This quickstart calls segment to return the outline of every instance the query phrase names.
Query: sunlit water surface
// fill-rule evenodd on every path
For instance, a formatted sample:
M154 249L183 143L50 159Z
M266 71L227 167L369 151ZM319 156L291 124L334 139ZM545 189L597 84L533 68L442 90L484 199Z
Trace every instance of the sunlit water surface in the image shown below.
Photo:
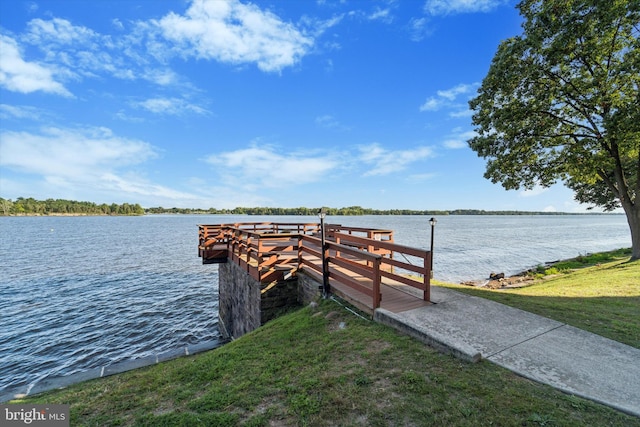
M197 255L197 224L265 221L284 222L318 222L315 217L197 216L158 216L136 217L0 217L0 390L31 384L45 378L69 374L219 338L217 326L217 266L202 265ZM593 252L631 246L626 217L619 215L591 215L583 216L440 216L435 229L434 268L436 279L456 282L486 278L490 272L515 273L546 262ZM395 243L428 249L430 245L430 227L425 216L360 216L356 217L328 217L329 223L394 230Z

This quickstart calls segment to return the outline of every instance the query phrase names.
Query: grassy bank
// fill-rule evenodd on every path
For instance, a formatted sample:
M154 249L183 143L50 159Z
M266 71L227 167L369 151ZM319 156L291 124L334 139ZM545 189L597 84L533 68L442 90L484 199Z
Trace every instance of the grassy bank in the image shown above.
M177 425L256 426L338 425L344 426L436 425L469 426L489 425L512 426L640 426L640 420L595 403L559 392L549 387L531 382L486 361L472 364L439 353L389 328L358 317L332 301L324 301L317 311L303 308L274 320L258 330L216 350L118 375L84 383L65 389L30 398L28 402L71 404L72 426L173 426ZM569 273L552 276L528 288L505 291L485 291L449 285L461 290L534 311L637 346L640 262L630 263L615 259Z
M539 280L533 284L523 288L494 290L442 283L436 283L469 294L493 300L560 321L635 347L640 349L640 261L629 262L630 251L626 249L586 256L580 256L575 259L559 262L550 267L540 268L537 272Z

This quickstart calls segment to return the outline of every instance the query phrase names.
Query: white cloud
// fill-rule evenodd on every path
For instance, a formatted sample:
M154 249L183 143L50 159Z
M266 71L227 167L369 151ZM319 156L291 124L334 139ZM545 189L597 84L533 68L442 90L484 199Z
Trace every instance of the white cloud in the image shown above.
M466 109L462 109L458 111L454 111L450 113L449 114L450 117L455 118L471 117L472 116L474 112L467 108Z
M160 201L187 206L202 205L203 198L176 190L149 181L135 172L139 165L157 156L156 150L147 142L119 137L106 128L63 129L57 128L46 128L39 133L19 132L0 132L0 166L25 174L18 184L5 179L4 183L11 186L6 190L15 194L28 194L39 191L43 197L49 197L53 194L66 194L68 198L79 198L83 200L126 200L154 203ZM21 182L29 182L33 188L26 193Z
M34 19L27 24L27 32L20 38L26 42L40 49L47 63L56 65L66 76L77 79L86 78L95 78L105 74L121 79L134 80L141 74L136 63L125 56L128 51L123 44L127 44L126 38L115 42L111 36L100 34L86 27L74 25L70 21L59 18L54 18L50 20Z
M450 137L443 141L443 146L450 149L459 149L468 147L468 140L469 140L477 135L475 131L462 131L458 128L459 129L454 129Z
M175 98L150 98L150 99L133 104L136 106L147 110L155 114L178 115L193 113L203 115L210 114L207 110L194 104L189 103L183 99Z
M141 163L156 155L154 149L146 142L118 137L106 128L68 129L46 128L39 134L24 132L4 132L0 134L0 165L22 172L55 178L87 183L103 174L125 166Z
M458 95L463 94L469 93L472 89L473 85L465 84L460 84L456 86L447 90L441 90L437 91L437 95L441 98L444 98L449 101L454 101Z
M35 120L39 118L41 114L37 108L29 106L21 106L5 104L0 104L0 118L5 119L15 118L18 119L28 119Z
M550 205L543 209L543 212L557 212L557 210L554 206Z
M435 97L431 96L421 105L419 109L421 112L428 111L437 111L443 108L457 108L457 111L450 113L450 117L468 117L471 113L466 105L464 106L456 99L462 95L468 95L474 92L479 85L477 82L472 84L459 84L449 89L443 90L438 90Z
M126 32L124 23L116 18L110 24L119 31L111 35L102 34L84 26L76 25L69 20L55 17L47 20L38 18L29 21L25 32L15 39L3 35L0 41L0 86L16 92L28 93L41 91L68 96L72 95L63 85L64 80L75 79L113 77L125 80L143 79L161 86L188 89L177 74L167 66L169 60L177 56L240 64L255 63L263 71L276 72L295 64L314 47L314 38L342 20L341 16L323 21L303 18L298 25L284 21L278 16L251 3L243 4L237 0L221 1L194 0L183 15L172 11L159 20L139 21L133 24L130 32ZM39 62L29 62L23 58L17 40L40 50Z
M346 153L335 155L323 153L295 152L279 153L273 146L262 146L257 141L247 148L213 154L203 160L214 166L215 170L228 186L239 188L249 192L266 188L286 188L319 181L331 172L337 171L352 170L354 164L365 165L366 171L363 176L385 175L406 169L410 164L432 156L432 149L428 147L418 147L407 150L387 150L377 143L358 147L358 152L353 155ZM420 176L416 175L410 179L417 180L427 179L426 175Z
M233 186L239 186L249 190L260 188L280 188L318 181L327 173L337 167L337 163L328 156L320 156L314 157L307 153L289 153L283 154L276 152L274 148L269 146L259 147L254 144L248 148L214 154L206 158L206 162L214 166L216 171Z
M29 93L40 91L56 94L68 97L72 96L70 92L59 82L54 78L55 70L50 67L33 62L28 62L23 59L17 42L11 37L0 35L0 85L8 90L23 93Z
M415 42L418 42L424 39L430 33L430 29L427 27L428 22L426 18L413 18L409 23L408 27L411 40Z
M527 189L523 190L518 193L520 197L535 197L540 195L548 191L549 191L549 187L544 187L538 184L531 189Z
M132 33L120 35L114 37L98 33L86 27L74 25L69 20L54 18L50 20L34 19L28 23L26 33L21 36L22 40L40 49L48 66L55 67L58 73L70 78L98 78L106 75L125 80L143 79L161 86L176 85L179 81L179 76L164 64L154 63L154 47L160 51L168 51L165 41L161 48L153 44L157 35L157 28L144 22L137 23ZM113 24L117 26L120 21L114 19ZM141 41L148 41L146 45Z
M506 3L506 0L427 0L424 7L425 11L426 12L432 15L443 15L464 13L487 12L492 10L501 5Z
M442 107L443 103L442 101L432 97L429 97L420 107L420 111L436 111Z
M435 173L426 173L422 174L413 174L408 177L408 180L415 183L420 182L422 182L430 180L437 176Z
M141 123L145 121L145 119L141 117L133 116L123 110L120 110L114 114L114 117L120 120L121 120L132 123Z
M122 22L118 18L114 18L111 22L114 27L119 30L124 30L124 26Z
M170 200L174 202L180 200L192 200L197 198L193 194L187 193L149 182L134 175L128 175L123 177L108 172L101 175L98 185L110 191L124 192L129 195L142 196L146 197L151 196L155 199L159 199Z
M443 144L446 148L453 149L458 149L467 147L467 145L466 141L459 139L448 139L443 142Z
M327 59L325 63L325 65L324 69L326 73L332 73L334 69L334 64L332 59Z
M169 69L154 69L146 70L143 75L145 79L154 83L160 86L167 86L178 82L178 77L175 72Z
M27 33L24 38L33 44L40 45L49 45L53 44L60 45L68 45L73 46L75 50L81 47L89 47L93 50L97 50L102 43L108 42L108 38L103 37L87 27L73 25L70 21L59 18L54 18L47 21L40 19L34 19L29 22L27 26Z
M312 17L308 15L302 16L299 22L301 27L305 29L301 31L305 36L313 39L320 36L329 29L337 25L345 18L345 14L340 14L324 20ZM333 49L339 48L339 44L330 44L329 47Z
M320 116L316 117L315 122L318 125L322 127L326 127L328 128L335 127L339 125L338 121L332 116L330 115L322 115L324 116Z
M371 166L364 176L386 175L392 173L402 171L411 163L431 157L434 154L432 148L424 146L409 150L397 150L393 151L387 150L382 147L378 143L374 143L367 146L361 146L359 160Z
M235 64L256 63L260 70L274 72L295 64L313 46L313 41L290 23L285 22L269 11L264 11L252 4L243 4L236 0L224 1L213 1L195 0L184 15L170 13L157 22L165 38L175 43L183 56L210 59Z
M391 23L393 20L393 16L391 15L391 11L389 8L383 9L379 7L376 7L376 10L370 14L369 13L368 19L371 20L376 21L381 21L385 23Z
M324 116L319 116L315 118L315 122L317 126L329 129L346 131L350 129L349 127L342 124L332 115L322 115Z

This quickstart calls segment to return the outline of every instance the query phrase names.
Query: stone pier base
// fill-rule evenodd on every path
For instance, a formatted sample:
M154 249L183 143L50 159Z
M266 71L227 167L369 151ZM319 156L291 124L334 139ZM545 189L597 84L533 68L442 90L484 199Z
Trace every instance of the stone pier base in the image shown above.
M253 278L238 265L232 262L219 264L219 325L221 334L227 339L234 339L254 330L289 308L304 304L318 298L320 294L318 290L320 285L316 282L311 277L298 272L290 278L271 282L260 282Z

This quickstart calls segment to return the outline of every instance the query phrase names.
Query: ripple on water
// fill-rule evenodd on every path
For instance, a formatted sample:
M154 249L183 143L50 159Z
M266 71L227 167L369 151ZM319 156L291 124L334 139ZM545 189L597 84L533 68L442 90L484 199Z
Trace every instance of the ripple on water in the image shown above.
M47 377L66 375L125 360L143 357L189 344L217 339L217 268L202 265L194 252L198 217L86 218L44 218L0 218L2 266L0 270L0 368L0 390L29 384ZM162 230L163 236L151 250L139 250L156 230Z
M43 378L70 374L218 338L217 321L217 266L202 265L196 255L197 224L243 222L247 217L186 216L107 217L52 217L0 218L0 389L26 385ZM510 217L506 216L444 216L438 218L435 237L434 268L436 278L455 282L486 277L491 271L514 273L547 261L575 256L579 254L631 246L625 216ZM427 217L380 216L336 217L333 222L347 225L394 230L395 243L429 249L430 231ZM316 217L252 217L251 221L297 222L318 222Z

